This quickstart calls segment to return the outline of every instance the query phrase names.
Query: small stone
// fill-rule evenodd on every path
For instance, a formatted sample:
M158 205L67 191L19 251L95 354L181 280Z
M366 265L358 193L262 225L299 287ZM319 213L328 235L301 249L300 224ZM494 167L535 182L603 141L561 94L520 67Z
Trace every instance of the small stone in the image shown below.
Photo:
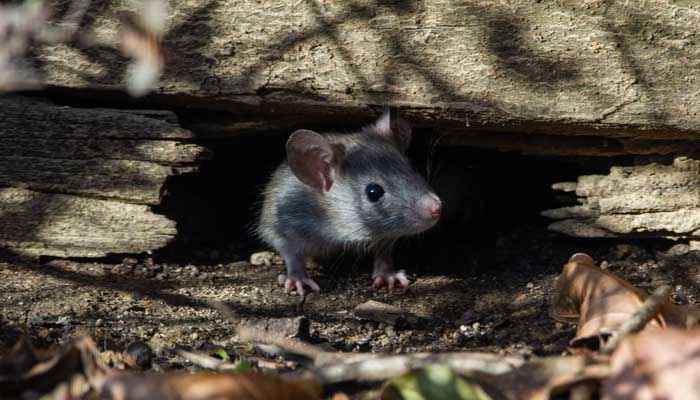
M251 323L253 327L262 330L270 332L287 337L292 337L304 340L308 339L310 336L310 324L308 318L302 316L286 318L270 318Z
M95 326L97 327L101 327L103 325L104 321L100 318L98 318L95 322Z
M480 327L480 323L478 322L474 322L476 323L472 324L472 328L476 331L478 331Z
M562 330L564 328L564 324L563 324L560 322L556 322L555 324L555 328L558 330Z
M425 322L425 318L419 316L407 310L402 309L398 307L372 300L370 300L359 305L354 309L354 313L358 318L402 327L415 326Z
M530 291L532 291L534 288L534 283L530 282L529 281L526 285L526 289Z
M607 270L609 268L609 264L606 260L602 260L600 264L600 269L605 270Z
M154 355L150 347L145 343L141 341L134 341L127 346L123 353L124 362L131 368L142 370L149 369L151 365Z
M250 264L257 266L270 266L276 264L282 264L282 259L277 255L273 252L269 251L265 251L261 252L253 253L250 258Z

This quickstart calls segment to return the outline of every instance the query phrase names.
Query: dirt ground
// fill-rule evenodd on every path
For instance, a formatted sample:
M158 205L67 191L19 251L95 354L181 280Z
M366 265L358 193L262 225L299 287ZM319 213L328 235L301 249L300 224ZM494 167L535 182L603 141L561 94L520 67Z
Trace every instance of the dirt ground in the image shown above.
M490 259L485 268L471 268L472 272L456 274L426 272L439 267L427 265L408 275L414 281L408 290L390 293L370 289L369 265L346 270L319 266L311 270L323 292L310 294L302 304L299 297L286 294L274 283L283 266L251 265L247 260L251 254L229 254L221 251L209 252L210 262L161 262L158 256L99 263L56 260L39 263L12 261L0 262L0 350L7 351L23 332L29 334L38 346L58 343L72 336L87 334L93 337L102 350L122 351L130 342L141 340L155 350L155 368L193 368L190 364L176 355L173 350L179 346L212 353L223 347L232 357L255 360L276 358L238 340L230 324L208 302L215 301L226 302L243 324L267 324L271 319L304 316L309 320L309 341L342 351L381 352L456 351L487 351L531 357L564 353L576 327L559 323L548 317L548 304L556 276L570 255L578 251L588 253L614 273L645 289L669 283L684 291L691 302L696 302L700 293L700 252L688 252L688 246L659 241L633 243L574 239L548 232L541 226L522 226L499 238L486 250ZM384 302L425 317L426 322L412 326L397 327L358 318L353 313L354 306L369 300Z

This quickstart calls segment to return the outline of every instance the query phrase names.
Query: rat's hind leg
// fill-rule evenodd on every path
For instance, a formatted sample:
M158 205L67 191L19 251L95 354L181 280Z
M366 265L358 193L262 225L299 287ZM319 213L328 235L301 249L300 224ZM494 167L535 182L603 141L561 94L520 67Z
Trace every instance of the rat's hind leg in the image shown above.
M394 271L394 266L390 248L384 248L375 252L374 257L373 272L372 276L373 282L372 287L376 289L386 285L390 291L397 285L402 288L408 287L410 283L403 270L398 271Z
M319 285L312 279L308 275L305 268L306 258L305 256L287 251L281 251L281 254L285 262L287 274L280 274L278 277L278 281L279 285L284 287L285 291L290 294L295 288L299 295L304 295L304 285L308 286L314 291L320 291Z

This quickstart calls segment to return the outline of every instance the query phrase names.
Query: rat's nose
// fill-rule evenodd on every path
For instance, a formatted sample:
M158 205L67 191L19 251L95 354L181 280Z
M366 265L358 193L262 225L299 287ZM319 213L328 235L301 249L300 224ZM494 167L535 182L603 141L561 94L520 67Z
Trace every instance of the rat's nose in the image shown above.
M430 220L437 221L441 215L442 205L440 199L435 194L431 193L424 196L420 201L420 208L423 213L425 218Z

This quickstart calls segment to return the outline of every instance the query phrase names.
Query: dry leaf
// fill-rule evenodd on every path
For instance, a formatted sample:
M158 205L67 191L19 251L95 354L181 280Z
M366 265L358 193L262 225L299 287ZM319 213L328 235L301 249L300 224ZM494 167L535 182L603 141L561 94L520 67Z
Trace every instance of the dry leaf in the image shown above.
M501 376L496 376L489 382L493 388L498 388L504 397L511 400L549 400L552 394L565 393L574 385L584 382L595 382L605 378L610 374L606 357L593 357L581 355L563 357L550 357L532 361L511 372Z
M564 267L558 279L556 291L550 313L555 320L578 323L576 337L569 342L572 346L577 347L588 342L592 339L598 342L615 332L640 308L647 296L646 292L633 286L614 275L597 267L591 257L581 252L573 255ZM675 322L681 319L682 310L673 305L667 305L662 308L662 314L649 322L648 326L662 327L666 325L666 320L663 315L665 311L669 313L669 317Z
M70 342L63 346L51 348L45 351L39 351L33 348L28 338L22 338L15 346L10 353L0 360L0 393L9 396L18 396L28 391L35 393L47 393L55 388L59 384L72 381L75 374L84 374L88 382L93 386L99 384L105 370L98 353L91 339L87 338L79 338Z
M312 378L305 378L287 379L274 375L270 375L254 372L232 373L223 373L203 372L192 374L172 374L126 373L114 373L105 383L102 392L103 397L107 395L114 400L250 400L271 400L275 399L286 400L312 400L321 398L322 388L319 382Z
M686 400L697 399L700 393L700 330L696 329L685 332L681 330L668 328L670 329L644 331L636 335L623 339L611 358L611 377L603 383L602 399L631 400L663 399L668 400Z

